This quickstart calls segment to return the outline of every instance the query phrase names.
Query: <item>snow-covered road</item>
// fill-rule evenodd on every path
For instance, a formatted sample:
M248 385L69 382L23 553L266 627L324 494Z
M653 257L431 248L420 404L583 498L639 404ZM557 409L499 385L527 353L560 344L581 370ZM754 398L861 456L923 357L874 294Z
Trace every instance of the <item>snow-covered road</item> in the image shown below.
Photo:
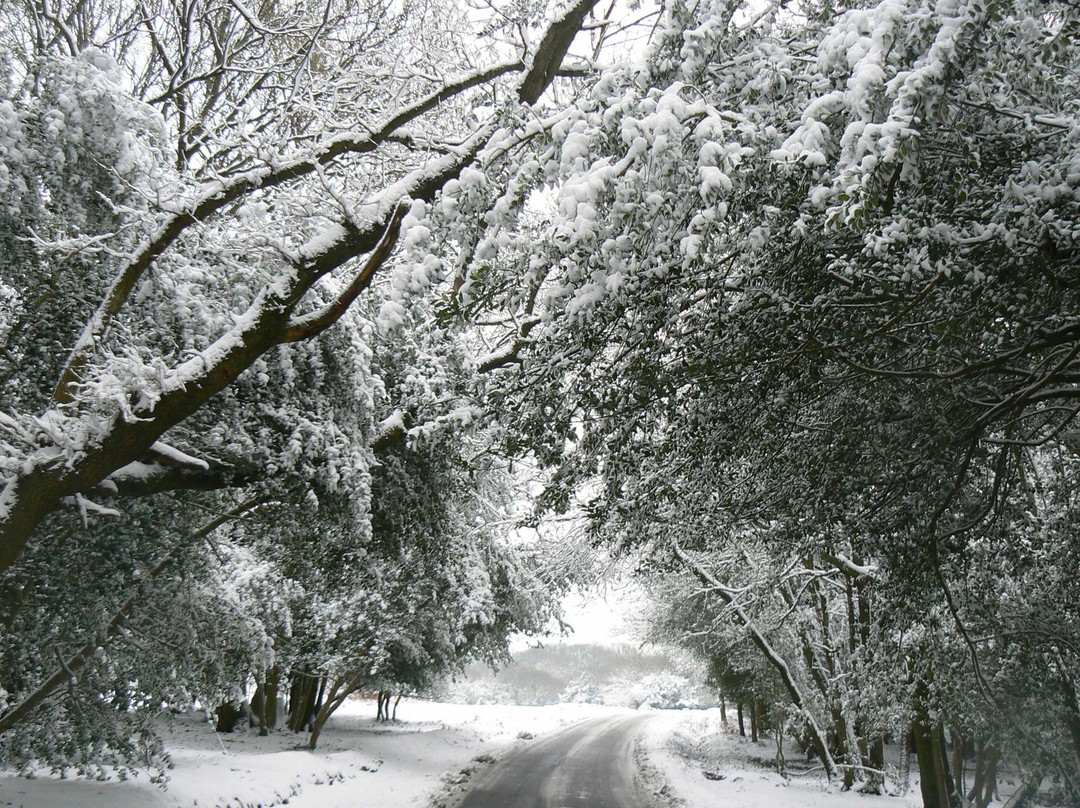
M901 787L896 759L890 763L889 796L844 792L807 767L794 749L788 749L791 777L783 778L771 766L776 747L771 739L752 743L724 721L719 710L638 711L582 704L546 706L460 705L410 700L401 703L398 724L377 723L374 702L349 701L332 720L316 753L298 747L307 737L281 731L263 739L253 731L218 736L210 725L192 715L178 717L165 736L174 762L166 789L140 778L123 782L59 778L42 771L35 780L0 773L0 808L277 808L422 808L433 805L473 808L559 805L616 808L639 805L711 808L915 808L919 803L917 782ZM518 794L538 799L515 802L505 792L516 779ZM633 782L637 763L636 795L628 798L627 784ZM1005 782L1002 797L1012 793L1013 784Z
M640 803L635 794L633 749L635 739L647 714L593 719L574 726L520 751L501 762L476 784L461 804L461 808L636 808Z

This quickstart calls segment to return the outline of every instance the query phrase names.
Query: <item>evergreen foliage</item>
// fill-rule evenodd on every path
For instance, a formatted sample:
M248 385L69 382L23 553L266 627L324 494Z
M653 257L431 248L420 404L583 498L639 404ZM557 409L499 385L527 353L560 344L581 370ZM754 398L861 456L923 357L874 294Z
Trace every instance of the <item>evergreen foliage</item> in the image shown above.
M469 660L503 661L508 634L542 626L562 579L506 539L517 518L511 462L523 458L546 475L537 514L586 498L591 542L637 555L659 603L656 624L702 657L720 688L751 707L754 732L780 715L846 787L887 787L881 743L911 738L927 805L986 803L1002 761L1018 766L1027 791L1046 779L1065 801L1080 799L1077 487L1080 401L1080 42L1078 8L1063 0L898 0L749 4L726 0L670 4L642 58L607 68L563 59L596 0L564 5L509 54L505 40L543 17L535 3L515 4L464 47L470 17L437 2L387 4L334 0L321 7L210 5L187 19L168 3L144 20L144 3L72 1L69 15L33 2L0 13L0 593L0 752L18 766L162 763L145 718L164 705L235 698L248 683L291 691L289 725L318 729L355 688L423 687ZM967 791L963 766L974 756L976 777Z

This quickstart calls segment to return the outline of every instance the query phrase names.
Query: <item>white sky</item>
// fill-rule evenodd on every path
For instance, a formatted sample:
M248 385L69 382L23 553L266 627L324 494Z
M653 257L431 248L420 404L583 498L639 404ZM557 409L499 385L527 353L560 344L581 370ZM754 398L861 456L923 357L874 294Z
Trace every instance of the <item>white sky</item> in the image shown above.
M518 636L511 643L511 652L517 652L540 643L544 645L590 643L609 645L640 642L639 622L642 617L642 606L646 597L640 587L632 581L624 581L581 593L573 593L563 598L564 620L572 629L565 636L555 635L539 637Z
M573 633L558 641L572 643L598 643L605 644L632 641L632 627L627 621L634 613L635 600L625 588L621 590L609 590L603 593L573 594L564 599L565 620L573 629Z

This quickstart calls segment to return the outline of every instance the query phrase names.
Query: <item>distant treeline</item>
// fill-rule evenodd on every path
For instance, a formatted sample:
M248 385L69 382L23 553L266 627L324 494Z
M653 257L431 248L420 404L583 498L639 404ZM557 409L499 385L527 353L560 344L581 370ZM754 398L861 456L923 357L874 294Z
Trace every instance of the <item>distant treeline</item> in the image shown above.
M473 703L507 703L541 705L573 702L635 707L646 705L659 708L702 706L713 703L714 695L696 683L704 679L693 670L693 665L661 649L643 649L628 643L612 645L581 643L533 647L515 654L512 663L495 672L480 664L468 666L464 676L437 686L435 696L446 700Z

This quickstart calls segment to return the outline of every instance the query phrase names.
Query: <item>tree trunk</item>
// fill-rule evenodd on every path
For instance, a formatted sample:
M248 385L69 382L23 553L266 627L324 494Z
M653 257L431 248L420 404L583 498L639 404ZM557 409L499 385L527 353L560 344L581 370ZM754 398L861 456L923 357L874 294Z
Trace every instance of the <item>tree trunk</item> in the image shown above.
M370 668L364 668L350 674L348 673L335 680L329 690L325 692L326 699L312 720L311 727L311 735L309 739L309 749L314 750L317 745L318 739L329 718L360 685L370 673ZM326 681L324 677L323 685L325 689Z
M327 683L327 676L319 676L319 681L317 695L312 709L307 728L312 731L315 717L321 710L323 706L323 702Z
M834 722L835 746L833 752L836 759L841 761L846 760L850 763L848 738L849 732L848 723L841 707L837 705L833 710ZM854 784L855 770L849 767L844 769L843 776L843 790L850 790Z
M396 714L398 706L402 698L403 692L399 691L395 700L391 717L391 721L395 722L397 721Z
M997 769L1000 758L1000 754L996 747L991 750L990 760L987 763L982 792L978 802L979 808L986 808L993 799L998 789L997 784Z
M839 722L836 726L836 757L840 760L846 760L849 764L854 763L859 754L858 748L852 749L849 740L851 733L851 728L848 724L848 720L843 713L843 708L836 708L839 716ZM850 791L855 782L855 770L849 765L843 772L843 791Z
M732 610L734 620L749 631L750 638L779 676L793 704L801 714L808 731L825 768L827 776L830 780L838 776L838 770L828 747L825 735L807 704L801 689L785 659L780 655L740 604L733 591L691 559L676 542L671 546L674 553L698 579L723 599Z
M265 695L264 714L264 721L263 725L268 731L276 729L280 679L281 673L279 668L273 667L267 672L266 681L264 685Z
M774 738L776 746L776 756L775 760L778 773L787 779L786 764L783 748L783 722L779 708L774 708L773 722Z
M737 711L740 736L745 737L746 735L744 724L744 720L743 705L741 701L737 703Z
M966 787L966 759L965 754L966 740L959 728L954 727L951 733L953 746L952 755L952 772L954 780L955 794L964 794Z
M870 749L870 761L871 767L880 770L884 771L884 738L879 735L874 740Z
M280 676L280 671L276 668L271 668L265 673L264 681L259 683L252 701L252 709L253 717L258 719L260 736L267 736L270 730L275 729L277 718L278 683Z
M317 745L318 739L326 723L333 711L329 708L330 701L318 713L314 718L311 727L311 733L308 744L310 750L314 750Z
M923 808L949 808L949 791L945 785L944 760L940 752L940 746L935 741L936 727L930 724L927 716L923 713L918 715L912 727L912 731L920 778L920 786L923 802Z
M911 756L914 751L913 738L913 733L909 731L904 739L902 746L902 750L900 770L900 796L905 795L910 785Z
M948 759L946 754L944 732L943 728L940 722L930 728L930 735L933 758L934 773L937 783L939 808L951 808L952 798L954 791L953 781L949 770Z
M979 741L976 748L976 753L972 785L967 795L968 802L972 804L975 808L979 808L978 802L981 795L987 762L986 745L981 741Z
M884 786L884 742L883 736L876 736L872 742L868 742L868 767L873 770L865 786L860 788L860 793L873 794L881 794Z
M976 808L986 808L992 799L997 786L997 770L998 752L993 742L980 742L978 745L972 786L968 794L968 801Z
M927 683L921 678L917 681L914 693L915 719L912 726L912 733L920 774L920 786L923 799L923 808L950 808L954 789L944 748L943 731L939 722L932 720L928 712L927 701L929 694Z
M311 733L308 745L310 750L314 750L317 745L318 739L330 716L344 700L355 688L355 680L348 676L344 676L334 680L326 699L325 705L321 703L322 697L325 693L326 680L324 676L319 695L320 706L312 718L309 727ZM380 705L381 703L381 690L380 692Z
M259 725L259 735L264 736L268 735L265 716L266 700L265 686L263 682L258 682L255 693L251 700L251 716L249 720L249 726Z
M1080 764L1080 709L1075 688L1071 680L1062 675L1061 680L1062 699L1065 712L1065 719L1072 745L1074 754Z
M759 734L759 719L756 701L751 701L750 706L751 739L755 744L758 740Z
M291 690L288 728L294 732L299 732L310 726L311 721L317 710L317 699L320 682L324 681L324 677L305 673L294 673Z
M940 808L940 799L938 791L938 781L936 776L931 745L928 730L920 716L913 723L911 729L911 736L915 750L919 773L920 787L922 798L923 808Z
M848 633L849 653L853 655L857 652L857 633L858 629L855 602L854 582L850 576L846 576L844 580L845 582L845 597L848 621Z
M988 765L988 771L984 783L983 792L979 802L979 808L987 808L997 793L998 789L997 774L997 770L1000 757L998 752L995 750L994 754Z
M950 808L951 782L948 771L948 764L941 747L939 727L929 723L928 717L924 714L918 715L912 727L912 731L920 778L920 787L923 800L923 808Z
M386 720L386 712L385 705L387 701L387 692L381 688L377 694L377 713L376 720L381 722Z

